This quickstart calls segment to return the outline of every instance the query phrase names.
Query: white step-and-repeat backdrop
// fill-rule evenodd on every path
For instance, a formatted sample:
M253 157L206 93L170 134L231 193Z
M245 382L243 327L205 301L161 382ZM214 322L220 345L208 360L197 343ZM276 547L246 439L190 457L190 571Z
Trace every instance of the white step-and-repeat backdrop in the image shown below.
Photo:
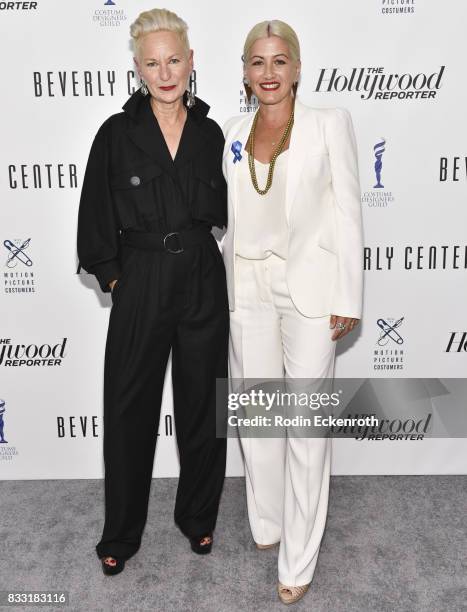
M242 88L242 49L245 35L256 22L276 18L288 22L298 33L302 50L302 78L299 91L302 101L311 106L342 106L351 110L358 143L365 239L365 309L358 333L339 344L336 377L444 378L467 376L467 199L467 84L465 76L467 5L463 0L300 0L245 3L180 0L165 5L188 22L198 79L198 95L211 105L210 115L222 125L228 117L249 111ZM130 0L87 0L71 3L55 0L0 2L2 75L0 176L1 180L0 216L2 285L0 297L0 479L91 478L102 477L102 392L104 351L111 297L101 294L94 277L79 270L76 252L76 225L80 190L90 145L100 123L119 110L138 85L129 45L129 25L141 11L155 7L151 2ZM464 438L439 439L370 441L334 440L333 474L467 474L467 446ZM154 476L177 476L177 451L170 425L172 405L168 368ZM229 440L228 476L243 474L237 440ZM398 331L381 339L381 321ZM128 439L126 454L131 462L135 440Z

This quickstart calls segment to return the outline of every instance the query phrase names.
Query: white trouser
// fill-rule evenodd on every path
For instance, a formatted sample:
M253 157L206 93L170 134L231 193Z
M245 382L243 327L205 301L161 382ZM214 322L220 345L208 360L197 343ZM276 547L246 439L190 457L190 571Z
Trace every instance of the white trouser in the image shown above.
M253 537L258 544L269 544L279 541L278 576L282 583L289 586L303 585L312 581L327 516L332 441L325 437L290 437L262 438L240 437L245 465L248 514ZM229 358L230 375L233 379L252 378L305 379L325 377L333 378L336 341L330 340L334 330L329 328L330 317L308 318L298 312L290 298L285 276L286 261L273 254L264 260L250 260L236 256L235 311L231 312Z

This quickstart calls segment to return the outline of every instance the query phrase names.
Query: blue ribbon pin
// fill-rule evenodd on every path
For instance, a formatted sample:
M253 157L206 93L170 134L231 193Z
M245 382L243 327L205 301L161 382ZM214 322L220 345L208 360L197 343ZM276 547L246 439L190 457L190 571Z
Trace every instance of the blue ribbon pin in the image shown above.
M234 156L233 163L237 163L236 162L241 160L242 158L242 154L241 156L240 152L242 148L242 144L240 141L236 141L232 143L231 148L232 153L233 152Z

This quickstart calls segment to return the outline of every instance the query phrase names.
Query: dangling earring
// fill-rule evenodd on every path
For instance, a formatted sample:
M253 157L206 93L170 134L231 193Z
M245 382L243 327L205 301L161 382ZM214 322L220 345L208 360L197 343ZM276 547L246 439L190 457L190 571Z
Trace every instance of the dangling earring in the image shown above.
M246 98L249 105L251 102L252 94L252 90L250 86L250 82L249 79L244 76L243 79L243 83L245 88Z
M296 80L294 80L292 90L294 99L296 97L297 93L299 77L298 76Z
M140 90L141 94L144 96L148 95L148 89L146 84L144 80L140 76L140 81L141 85Z
M197 71L193 70L190 76L189 83L189 90L187 96L187 108L191 108L195 105L196 101L195 100L195 96L197 92L196 79L196 72Z

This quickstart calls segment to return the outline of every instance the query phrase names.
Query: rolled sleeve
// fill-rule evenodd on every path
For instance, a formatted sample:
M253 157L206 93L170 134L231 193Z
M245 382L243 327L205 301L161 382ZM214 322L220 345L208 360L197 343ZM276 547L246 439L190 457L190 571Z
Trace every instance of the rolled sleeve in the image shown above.
M109 159L110 149L109 124L107 120L99 129L93 141L89 155L83 181L79 206L78 218L77 249L79 261L82 267L88 272L95 275L103 292L110 292L109 282L119 278L121 270L119 256L119 231L118 222L109 183Z

